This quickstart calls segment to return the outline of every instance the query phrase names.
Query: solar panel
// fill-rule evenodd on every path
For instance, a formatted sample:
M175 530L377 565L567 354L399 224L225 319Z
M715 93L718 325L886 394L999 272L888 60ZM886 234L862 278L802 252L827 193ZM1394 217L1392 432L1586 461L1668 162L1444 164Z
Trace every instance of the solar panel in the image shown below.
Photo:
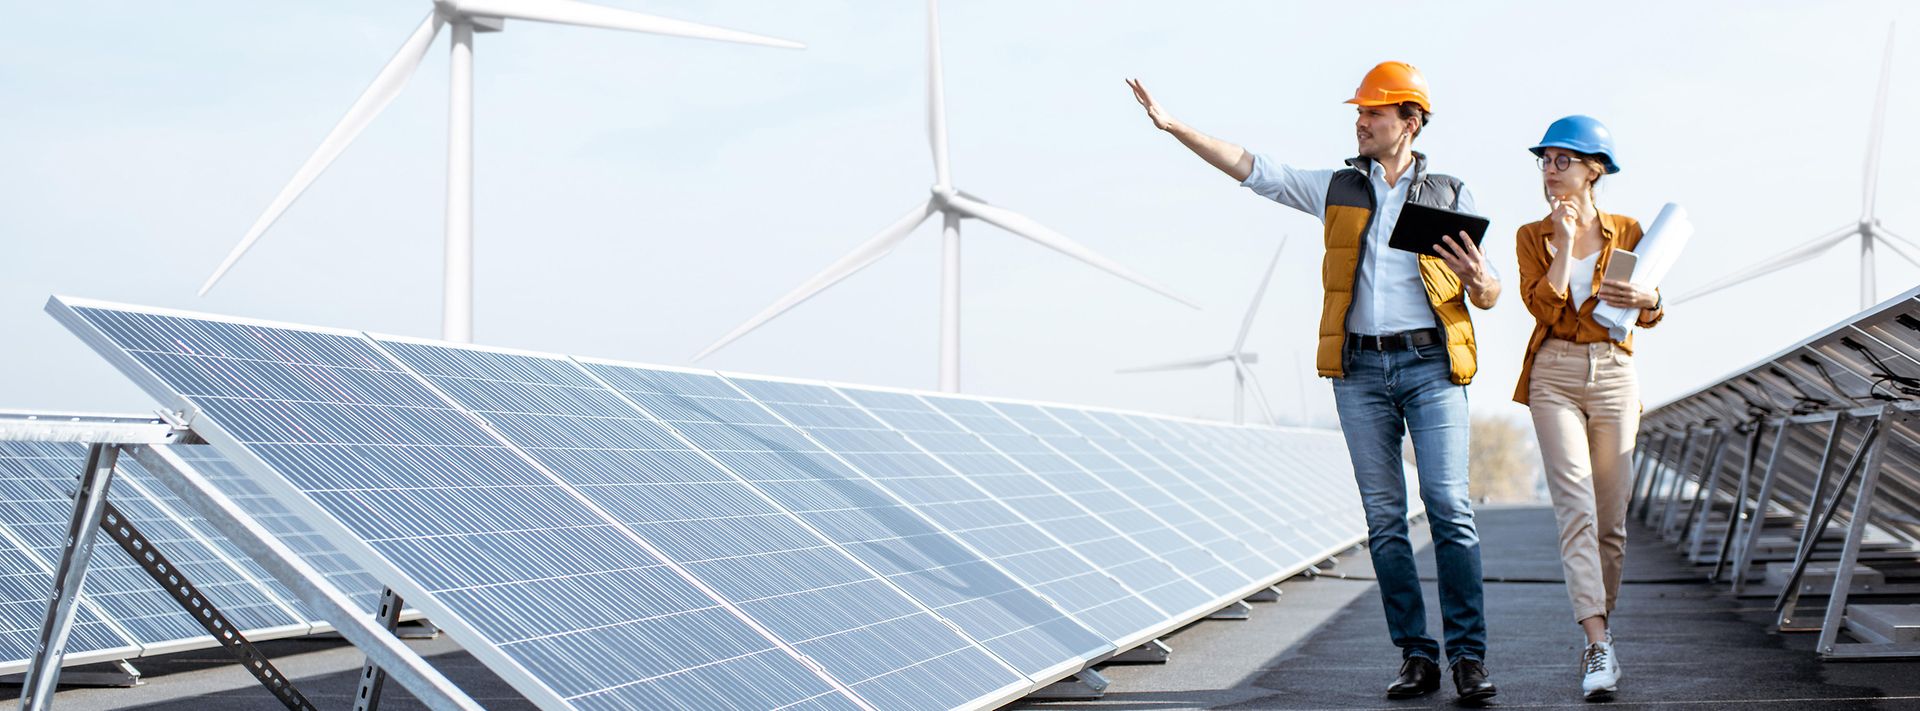
M582 495L793 648L815 662L877 708L951 708L993 696L1016 679L928 611L678 437L672 430L599 382L573 362L560 358L381 338L386 350Z
M7 559L6 586L0 594L0 672L22 670L35 653L73 505L70 491L89 454L87 446L75 443L0 441L0 509L6 513L0 523L0 558ZM294 596L199 517L191 514L135 460L121 457L109 496L122 515L242 632L250 638L263 639L306 634L327 629ZM71 665L217 646L217 642L117 545L107 542L97 547L76 608L77 618L64 662ZM224 461L203 447L185 447L202 473L228 470Z
M1149 433L1114 415L1079 409L1054 407L1046 409L1065 424L1095 442L1104 452L1127 465L1129 469L1187 506L1245 551L1232 561L1241 568L1258 573L1282 570L1307 556L1248 516L1256 512L1253 503L1240 492L1241 487L1228 486L1219 475L1181 455ZM1233 498L1234 506L1224 502L1222 495Z
M700 589L578 494L493 435L352 332L296 329L56 303L53 311L153 394L180 410L194 410L192 427L376 575L396 588L464 647L535 703L550 707L855 708L855 704L823 676Z
M1292 467L1278 471L1252 465L1215 444L1201 444L1195 440L1196 434L1183 428L1212 429L1217 428L1140 415L1112 415L1139 430L1154 435L1158 444L1200 466L1203 472L1212 475L1212 486L1231 492L1243 506L1243 513L1263 517L1256 521L1261 528L1306 554L1324 551L1331 542L1318 511L1300 496L1286 492L1281 488L1307 488L1300 483L1314 479L1314 472L1303 467ZM1350 537L1351 529L1339 534L1342 539Z
M860 561L876 570L1027 678L1047 678L1076 669L1097 652L1079 644L1061 624L1072 624L1058 610L961 544L721 377L714 375L634 367L588 360L585 367L670 426ZM1006 676L980 662L968 662L981 677L998 681Z
M172 450L258 522L325 577L327 581L370 614L378 609L383 584L363 569L230 461L207 446L179 446ZM210 528L202 526L210 540L221 546L221 551L251 571L258 571L253 562ZM259 579L308 620L319 619L301 611L301 604L275 580L261 572L250 572L250 576ZM176 499L165 486L148 483L145 489L164 501L184 518L195 520L185 507L174 503ZM124 457L120 461L124 471L135 472L134 476L151 477L134 460ZM402 619L418 618L416 610L402 613Z
M925 400L1023 468L1037 476L1059 493L1075 501L1116 530L1122 531L1140 546L1213 597L1213 607L1236 599L1235 594L1244 576L1230 569L1224 562L1153 515L1146 507L1126 496L1082 466L1059 453L1041 437L1029 433L1004 414L983 401L928 395Z
M822 385L731 377L737 386L799 428L865 476L1065 613L1037 631L1055 636L1064 650L1097 656L1114 651L1113 642L1130 641L1168 615L1132 593L1113 578L938 459L831 387Z
M1096 438L1081 434L1049 414L1047 409L1027 404L996 402L991 405L1061 455L1130 502L1146 511L1153 523L1143 523L1137 535L1145 535L1145 531L1163 528L1196 550L1217 561L1218 565L1188 574L1217 592L1233 593L1258 587L1266 569L1278 567L1254 553L1250 548L1208 521L1192 508L1105 451Z
M1275 463L1259 437L1129 415L718 374L54 299L48 309L229 458L203 467L264 521L284 523L290 547L334 564L327 575L358 591L384 580L536 705L553 708L954 708L1002 703L1247 595L1312 561L1317 540L1293 540L1285 518L1331 508L1281 495L1298 462L1259 482L1253 470ZM165 527L174 504L136 473L128 487L154 494L153 521L170 545L199 545L235 579L269 595L279 591L217 539ZM1205 437L1233 443L1234 452L1211 452Z
M974 485L1062 543L1157 609L1159 620L1115 615L1114 630L1131 626L1122 620L1132 620L1137 629L1109 637L1119 644L1149 630L1157 632L1169 620L1188 620L1219 607L1212 595L1073 498L1067 496L916 395L839 386L840 392L957 472ZM1000 417L981 404L989 417Z
M44 620L72 506L59 482L75 479L85 458L85 447L77 444L0 441L0 545L0 611L4 611L0 648L6 662L0 670L20 671L37 651L41 626ZM93 573L88 576L81 604L77 605L67 649L75 659L89 659L94 652L105 652L104 659L138 656L140 644L120 626L105 621L114 614L137 613L133 627L153 637L166 637L164 630L183 629L192 622L157 590L118 546L104 546L93 558ZM128 584L128 569L145 581L149 595L119 589L142 590ZM196 635L200 630L195 626L184 634Z
M1242 479L1252 490L1266 490L1273 499L1294 503L1304 514L1295 521L1306 521L1307 530L1320 529L1320 536L1314 539L1328 549L1350 546L1356 532L1364 533L1367 528L1343 438L1337 433L1307 433L1249 428L1208 427L1186 422L1164 421L1165 427L1186 433L1195 447L1221 459L1238 463ZM1409 497L1410 513L1423 509L1416 495ZM1417 490L1417 480L1410 478L1409 490Z
M1735 590L1742 589L1771 510L1799 514L1803 525L1792 572L1775 603L1781 627L1793 621L1802 591L1810 588L1803 577L1819 533L1846 531L1815 649L1825 659L1920 656L1914 647L1845 622L1858 643L1841 643L1842 622L1854 618L1846 603L1854 591L1853 566L1869 545L1883 558L1895 546L1912 553L1920 531L1920 431L1913 419L1920 405L1920 289L1914 289L1834 325L1790 347L1701 388L1645 412L1637 448L1634 514L1667 534L1676 534L1683 553L1700 562L1732 563ZM1903 595L1920 591L1920 587L1892 583L1873 586L1875 593ZM1712 575L1717 580L1726 567L1717 564Z

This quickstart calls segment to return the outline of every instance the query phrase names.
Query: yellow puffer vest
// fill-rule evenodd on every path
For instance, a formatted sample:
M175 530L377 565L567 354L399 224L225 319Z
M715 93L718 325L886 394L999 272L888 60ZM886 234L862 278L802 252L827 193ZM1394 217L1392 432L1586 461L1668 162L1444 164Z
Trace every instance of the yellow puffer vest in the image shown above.
M1323 220L1325 249L1322 271L1324 291L1323 311L1318 334L1316 365L1319 376L1337 378L1344 377L1342 356L1347 332L1346 323L1365 239L1375 213L1374 195L1370 182L1371 160L1363 157L1347 160L1351 169L1336 172L1328 190ZM1452 383L1468 385L1477 371L1475 339L1463 287L1457 276L1438 257L1419 256L1420 276L1437 325L1444 331ZM1450 176L1426 173L1426 157L1416 151L1408 202L1449 209L1455 207L1462 182Z

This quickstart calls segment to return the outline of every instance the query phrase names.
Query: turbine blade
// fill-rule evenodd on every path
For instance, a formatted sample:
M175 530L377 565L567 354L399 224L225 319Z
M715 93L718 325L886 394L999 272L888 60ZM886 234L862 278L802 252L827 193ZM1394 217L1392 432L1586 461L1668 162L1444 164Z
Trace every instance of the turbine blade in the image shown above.
M1278 421L1273 410L1264 393L1264 388L1252 369L1247 365L1236 358L1233 365L1241 372L1254 401L1261 411L1269 425L1277 425Z
M1243 350L1247 339L1254 324L1257 312L1266 291L1283 253L1288 238L1284 235L1281 244L1277 249L1255 293L1248 309L1243 319L1243 323L1232 350L1237 353Z
M1870 137L1867 149L1863 181L1863 198L1862 221L1869 221L1873 218L1876 197L1881 145L1884 131L1886 107L1892 68L1894 37L1894 25L1890 23L1883 55L1883 62L1870 125Z
M1873 231L1875 236L1883 239L1882 244L1892 251L1898 256L1917 267L1920 267L1920 260L1916 260L1915 256L1907 250L1912 249L1920 252L1920 247L1883 229L1874 228Z
M1877 237L1898 242L1908 247L1916 250L1920 250L1920 244L1890 231L1881 226L1876 224L1871 228Z
M391 60L386 64L294 176L200 288L198 294L203 297L236 263L351 143L399 94L420 63L444 21L438 10L431 12L409 37Z
M929 134L937 185L943 187L951 186L945 111L943 71L941 55L938 5L937 0L928 0L928 64L929 68L928 107Z
M892 251L907 235L935 212L930 200L916 206L898 220L817 274L735 329L694 356L692 361L699 361L876 261Z
M788 40L570 0L454 0L450 3L459 13L648 33L662 35L795 49L804 48L804 44Z
M947 198L948 204L966 215L977 218L1132 282L1193 308L1198 309L1198 305L1154 282L1023 215L970 198L954 195Z
M1847 238L1857 235L1859 228L1858 224L1852 224L1738 272L1720 278L1684 295L1676 297L1673 303L1678 305L1796 264L1805 259L1829 250Z
M1138 367L1128 368L1115 371L1116 373L1125 374L1166 371L1203 368L1218 363L1232 360L1232 355L1218 355Z

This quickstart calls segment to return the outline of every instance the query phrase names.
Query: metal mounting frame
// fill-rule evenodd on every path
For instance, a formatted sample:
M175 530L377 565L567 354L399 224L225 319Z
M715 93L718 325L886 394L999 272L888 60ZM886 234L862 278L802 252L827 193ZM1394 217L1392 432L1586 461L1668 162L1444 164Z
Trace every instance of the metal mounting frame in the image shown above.
M328 622L343 637L367 653L370 660L433 709L478 711L481 707L403 643L387 628L366 617L350 600L172 451L169 443L198 440L178 425L96 421L81 425L121 441L93 443L75 495L74 508L38 648L24 678L20 699L23 711L50 709L59 680L66 641L97 533L104 529L213 637L236 654L249 672L291 709L314 708L149 541L107 501L115 464L120 456L131 456L196 514L217 529ZM0 414L0 439L34 439L49 431L18 426L19 419Z

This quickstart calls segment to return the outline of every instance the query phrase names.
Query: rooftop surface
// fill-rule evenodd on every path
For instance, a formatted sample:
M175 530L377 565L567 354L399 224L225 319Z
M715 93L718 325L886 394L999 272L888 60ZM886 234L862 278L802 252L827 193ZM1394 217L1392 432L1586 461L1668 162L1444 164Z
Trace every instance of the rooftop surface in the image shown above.
M1613 708L1868 709L1920 708L1920 662L1820 663L1812 651L1812 634L1770 635L1771 599L1731 597L1645 529L1630 534L1626 576L1614 624L1624 676ZM1255 604L1249 620L1200 622L1166 638L1174 657L1164 665L1111 665L1102 670L1113 683L1100 701L1024 703L1026 709L1406 709L1455 707L1450 684L1429 698L1388 702L1382 691L1399 666L1397 651L1389 644L1364 549L1342 556L1327 576L1287 581L1279 602ZM1479 514L1490 630L1489 666L1501 691L1495 705L1504 708L1593 708L1579 699L1577 661L1581 642L1562 584L1552 511L1544 507L1484 507ZM138 661L147 683L131 689L70 689L59 694L56 705L63 710L122 709L205 709L212 700L225 710L281 708L217 649L173 656ZM320 708L350 708L362 657L337 639L271 641L261 646ZM409 642L489 709L531 708L517 694L445 638ZM423 708L390 684L383 709ZM1436 599L1424 535L1417 535L1430 603ZM18 687L0 687L0 694L11 699ZM1441 629L1436 613L1429 629Z

